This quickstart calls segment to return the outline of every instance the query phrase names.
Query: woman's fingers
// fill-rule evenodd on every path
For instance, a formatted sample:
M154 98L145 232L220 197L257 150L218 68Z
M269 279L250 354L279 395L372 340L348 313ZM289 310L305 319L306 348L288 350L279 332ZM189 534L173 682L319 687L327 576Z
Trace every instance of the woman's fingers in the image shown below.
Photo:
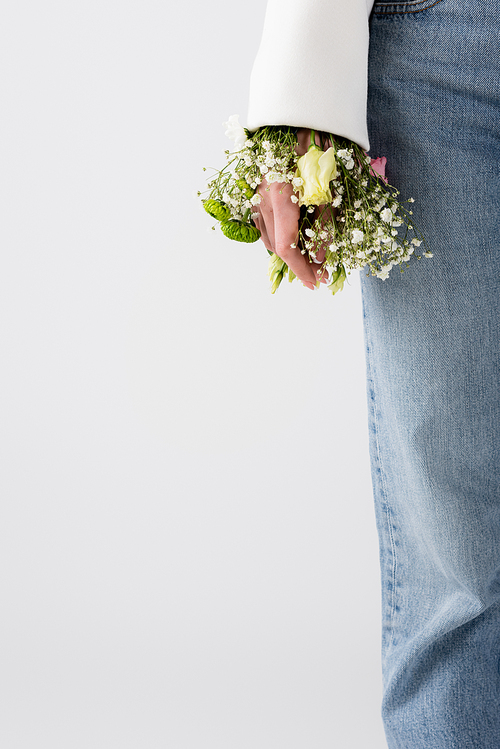
M273 246L268 235L267 228L265 222L259 212L258 216L255 214L254 222L262 237L260 237L264 244L267 250L274 252Z
M295 275L310 289L315 289L319 278L317 265L313 264L302 254L297 246L299 216L300 212L297 204L291 201L293 190L290 184L274 183L270 185L264 179L259 188L259 193L262 198L259 208L259 216L255 221L260 231L266 248L275 253L284 260Z
M316 254L316 262L311 262L306 254L302 254L298 245L298 230L300 211L298 204L290 199L294 193L291 184L275 183L269 184L264 177L258 188L258 192L261 197L261 203L255 207L255 223L261 234L261 239L269 251L275 253L287 264L290 269L308 288L313 289L317 288L318 282L328 283L328 272L324 266L326 247L320 247ZM306 153L310 143L310 130L299 129L297 136L297 151L299 155ZM317 207L314 218L326 219L325 206L321 211ZM316 141L319 145L318 139L320 135L316 134Z

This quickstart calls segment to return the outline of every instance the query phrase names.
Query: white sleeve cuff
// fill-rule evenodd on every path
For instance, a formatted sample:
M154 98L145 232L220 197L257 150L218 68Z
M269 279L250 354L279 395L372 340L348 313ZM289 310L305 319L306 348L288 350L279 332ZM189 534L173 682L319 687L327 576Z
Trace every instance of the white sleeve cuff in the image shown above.
M368 45L369 41L368 20L374 0L268 0L262 41L252 70L247 126L252 131L264 125L287 125L322 130L354 141L368 151L369 146L366 119Z

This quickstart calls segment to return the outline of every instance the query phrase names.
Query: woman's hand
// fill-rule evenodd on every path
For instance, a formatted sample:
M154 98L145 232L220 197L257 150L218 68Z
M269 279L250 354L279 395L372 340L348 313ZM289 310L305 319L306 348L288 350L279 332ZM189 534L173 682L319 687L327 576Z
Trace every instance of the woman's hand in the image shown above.
M290 184L274 183L270 184L264 179L258 187L258 192L262 198L261 203L255 207L255 212L259 215L253 219L261 234L261 238L267 249L280 257L307 288L314 290L317 286L318 282L327 283L328 274L321 264L324 259L325 253L324 249L317 253L317 259L320 263L311 263L306 256L302 254L297 244L298 238L299 207L297 203L292 202L293 189ZM300 129L298 133L298 142L297 150L300 156L307 151L310 139L310 130Z

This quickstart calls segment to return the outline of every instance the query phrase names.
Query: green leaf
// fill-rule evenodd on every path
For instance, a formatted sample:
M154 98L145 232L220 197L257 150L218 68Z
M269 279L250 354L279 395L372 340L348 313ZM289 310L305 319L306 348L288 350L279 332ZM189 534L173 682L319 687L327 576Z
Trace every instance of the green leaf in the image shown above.
M279 256L273 253L269 259L268 274L271 281L271 293L274 294L289 269L287 265Z
M342 290L346 279L346 274L344 266L340 265L337 269L336 272L332 273L332 277L331 282L328 286L333 295L338 292Z

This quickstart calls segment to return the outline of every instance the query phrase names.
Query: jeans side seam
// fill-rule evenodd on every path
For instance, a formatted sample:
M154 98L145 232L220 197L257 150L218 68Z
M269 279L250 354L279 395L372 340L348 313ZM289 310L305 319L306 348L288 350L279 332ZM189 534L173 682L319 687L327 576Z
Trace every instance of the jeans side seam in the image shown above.
M371 402L371 409L375 450L375 466L380 478L379 479L381 506L385 519L390 544L391 562L392 566L391 575L391 593L389 610L390 636L387 646L388 650L393 645L394 631L394 623L396 608L396 585L398 564L397 559L395 538L393 533L392 512L389 504L386 478L382 467L378 415L376 403L374 384L374 363L371 355L370 326L364 308L365 328L366 356L367 378L369 385L369 395Z

